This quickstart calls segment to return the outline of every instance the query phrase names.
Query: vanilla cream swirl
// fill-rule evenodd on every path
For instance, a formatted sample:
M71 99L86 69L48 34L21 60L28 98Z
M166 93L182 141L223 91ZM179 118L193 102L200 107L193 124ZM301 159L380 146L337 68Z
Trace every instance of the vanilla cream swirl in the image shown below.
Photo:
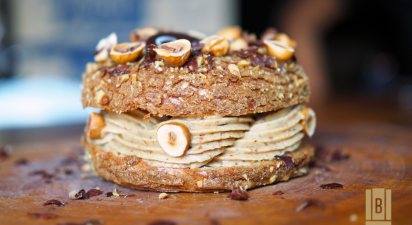
M254 119L250 116L230 117L222 117L214 116L199 118L174 118L163 121L153 116L148 122L143 119L145 114L141 111L137 110L126 113L119 114L107 111L102 112L106 124L101 132L102 138L91 140L94 144L106 151L110 151L117 155L134 155L141 158L152 166L186 168L232 166L241 165L249 165L271 159L288 151L294 151L299 148L301 140L304 136L302 122L305 118L301 111L305 109L305 105L298 105L262 115ZM167 122L175 122L184 124L189 128L191 135L191 142L190 147L182 157L173 157L167 154L160 146L156 137L157 128ZM316 119L313 114L310 125L316 126Z

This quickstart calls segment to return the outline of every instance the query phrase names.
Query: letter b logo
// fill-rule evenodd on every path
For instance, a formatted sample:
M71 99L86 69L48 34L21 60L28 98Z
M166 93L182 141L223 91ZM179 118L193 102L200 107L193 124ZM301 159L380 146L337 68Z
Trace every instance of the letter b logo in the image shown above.
M385 225L391 225L391 190L389 189L386 190L382 188L375 188L373 189L366 189L366 225L372 225L376 224Z

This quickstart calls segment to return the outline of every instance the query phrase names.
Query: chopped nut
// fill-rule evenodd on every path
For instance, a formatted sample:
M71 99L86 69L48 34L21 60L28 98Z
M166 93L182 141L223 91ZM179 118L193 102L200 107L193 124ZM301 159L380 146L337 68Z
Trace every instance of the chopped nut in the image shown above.
M241 77L241 75L238 67L234 64L229 64L228 67L229 70L231 74L232 74L238 77Z
M201 67L201 66L205 60L205 57L204 56L200 56L196 58L198 68L199 67Z
M99 104L105 105L106 104L109 102L109 99L105 92L101 90L100 90L96 93L95 97L95 101Z
M250 64L250 62L246 60L241 60L236 64L243 67L249 66Z
M120 80L119 83L115 86L118 87L122 84L129 79L129 74L124 74L126 75L122 75Z
M131 74L132 78L132 82L136 82L137 80L137 74Z
M163 199L167 198L168 194L166 193L162 193L159 195L159 199Z
M278 96L279 99L282 100L284 99L284 94L283 93L279 93Z
M203 184L202 180L198 181L197 182L197 186L200 188L202 188Z
M101 131L105 126L105 122L103 117L99 114L92 112L89 117L88 122L86 128L86 132L88 136L92 139L96 139L101 137Z
M127 195L123 193L115 188L113 192L112 191L113 196L117 196L116 197L120 196L124 196Z
M271 183L275 182L278 176L276 173L275 176L274 174L271 178L270 176L269 182Z
M228 39L224 37L215 35L213 35L202 40L200 43L204 44L205 46L202 50L202 52L206 53L210 53L215 56L220 56L224 55L228 52L230 45L230 43Z
M247 174L244 174L242 175L248 182L249 180L247 176Z
M274 169L274 167L270 167L270 173L272 173Z

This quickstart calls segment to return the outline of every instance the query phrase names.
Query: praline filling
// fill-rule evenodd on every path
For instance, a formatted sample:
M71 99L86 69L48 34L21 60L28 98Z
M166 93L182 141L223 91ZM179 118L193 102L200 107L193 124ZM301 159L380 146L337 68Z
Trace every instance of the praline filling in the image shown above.
M302 140L305 134L312 136L316 126L316 117L312 109L308 108L301 104L275 111L253 116L227 117L214 116L199 118L176 118L164 119L153 117L148 121L144 121L145 112L137 110L126 113L119 114L103 110L102 115L105 125L101 129L100 138L91 139L87 137L93 144L104 150L120 156L134 155L139 157L152 166L184 168L206 168L250 165L273 159L288 152L298 151ZM177 123L182 124L188 128L191 134L189 147L182 156L171 156L162 148L155 133L161 125L169 123Z

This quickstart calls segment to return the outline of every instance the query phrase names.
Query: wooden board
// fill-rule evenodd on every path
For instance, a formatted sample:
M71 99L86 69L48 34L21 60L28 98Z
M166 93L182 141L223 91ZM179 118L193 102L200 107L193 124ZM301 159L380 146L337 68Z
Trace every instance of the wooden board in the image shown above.
M81 165L68 159L79 157L81 149L79 138L27 144L13 145L14 151L10 157L0 162L0 224L57 224L67 222L80 222L90 220L100 220L107 224L147 224L161 220L171 221L177 224L347 224L365 224L365 190L373 188L386 188L392 190L392 224L412 224L412 128L390 125L356 123L358 124L335 124L333 128L321 127L310 142L327 153L338 150L349 155L349 159L338 162L321 162L331 170L327 172L324 167L312 167L308 176L247 191L251 197L246 201L236 201L226 198L228 193L213 194L175 193L168 195L172 197L162 200L158 199L159 193L127 189L102 180L96 177L82 178L86 174L80 169ZM74 189L91 189L97 186L106 193L116 188L127 194L134 194L134 197L114 197L108 198L103 195L84 200L69 200L68 193ZM51 179L51 183L46 183L44 178L38 175L29 175L32 171L43 170L55 175L58 168L66 168L72 170L74 174L58 174L59 179ZM314 199L324 204L324 209L315 206L310 206L297 213L296 208L308 199ZM42 213L51 212L60 217L46 220L34 218L27 213ZM334 182L344 185L344 189L321 189L319 185ZM67 202L65 206L43 206L44 201L55 199ZM28 160L27 165L16 165L16 161L23 158ZM279 189L285 193L280 196L270 195Z

